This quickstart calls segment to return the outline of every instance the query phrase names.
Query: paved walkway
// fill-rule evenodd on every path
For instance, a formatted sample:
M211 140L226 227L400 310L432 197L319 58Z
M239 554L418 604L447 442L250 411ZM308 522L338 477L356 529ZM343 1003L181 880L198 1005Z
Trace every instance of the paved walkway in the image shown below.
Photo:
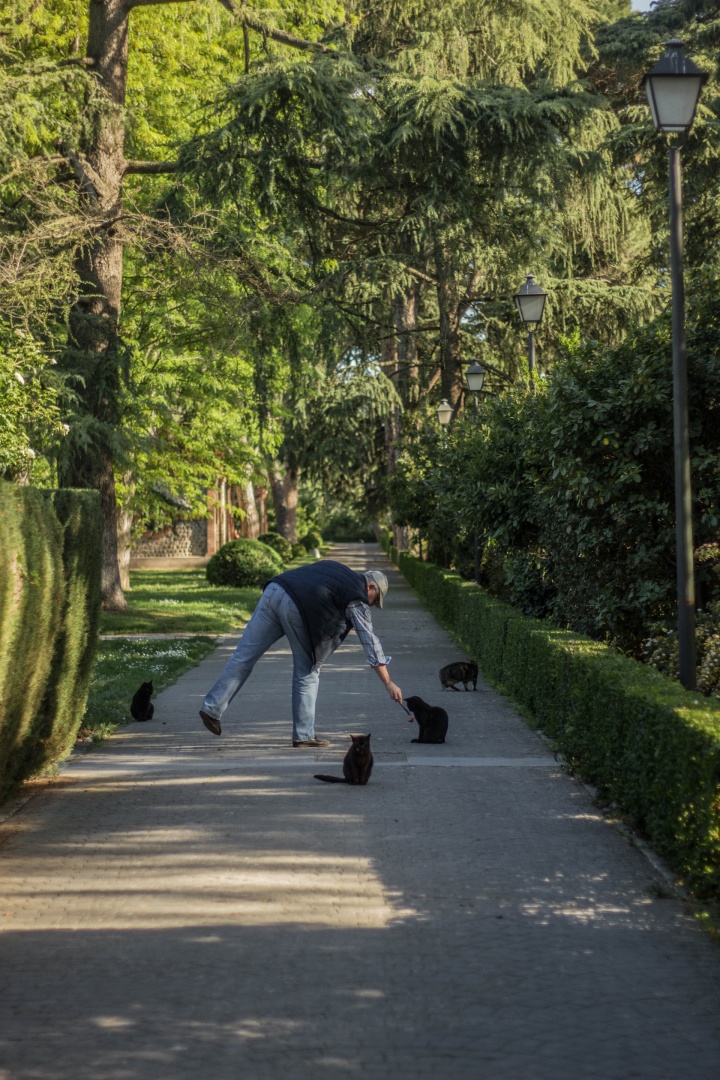
M197 707L233 645L229 642L158 698L154 722L130 727L68 767L57 786L31 800L0 829L0 1079L13 1080L340 1080L716 1080L720 1074L720 953L675 898L663 898L662 884L644 857L601 818L584 788L565 775L505 701L482 684L476 693L441 694L436 671L460 654L391 569L387 609L374 620L400 687L448 708L452 722L445 747L411 745L416 730L385 694L353 638L323 670L317 731L333 738L333 749L313 757L289 747L289 652L282 642L265 658L224 719L227 734L216 740L199 725ZM320 785L311 772L338 770L349 732L372 731L377 767L367 788ZM386 564L384 557L361 545L336 552L358 568Z

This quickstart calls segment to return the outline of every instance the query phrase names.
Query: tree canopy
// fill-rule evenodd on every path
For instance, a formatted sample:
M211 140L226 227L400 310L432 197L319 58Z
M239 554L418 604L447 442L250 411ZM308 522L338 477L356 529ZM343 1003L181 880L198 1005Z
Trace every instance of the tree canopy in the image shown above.
M8 476L99 487L108 538L117 532L118 509L140 528L206 512L206 492L216 479L265 485L274 492L278 529L295 539L298 487L306 483L333 500L362 501L375 518L388 506L388 481L406 444L432 453L428 424L439 397L447 397L457 417L466 405L462 368L475 357L485 364L490 392L513 386L507 406L523 425L527 374L525 344L511 296L531 271L550 294L538 345L543 369L562 363L575 337L614 349L663 308L667 291L666 160L643 103L641 80L670 34L682 34L697 62L712 74L685 151L688 261L713 266L718 257L718 5L710 0L661 0L648 15L631 14L628 0L409 0L258 4L203 0L180 4L117 0L81 5L65 0L12 0L0 23L1 378L14 390L1 429L0 466ZM105 552L105 602L121 607L117 546Z

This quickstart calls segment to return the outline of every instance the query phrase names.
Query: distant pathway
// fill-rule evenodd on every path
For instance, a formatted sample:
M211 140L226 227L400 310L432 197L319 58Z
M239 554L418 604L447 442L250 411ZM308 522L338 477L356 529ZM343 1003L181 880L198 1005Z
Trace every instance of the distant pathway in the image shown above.
M334 742L330 751L312 755L290 748L289 653L283 642L266 656L223 720L225 734L216 740L198 723L198 706L233 646L230 640L158 698L154 722L128 727L66 768L56 786L26 803L0 830L0 1080L530 1080L717 1080L720 1075L720 954L642 856L602 819L584 788L566 775L507 703L482 683L476 693L440 693L437 670L461 654L373 545L339 546L333 554L359 568L383 566L392 582L385 610L374 619L397 683L450 711L449 741L443 748L410 744L416 730L381 689L353 636L322 671L317 728ZM321 785L311 773L339 769L349 732L370 731L378 765L367 788Z

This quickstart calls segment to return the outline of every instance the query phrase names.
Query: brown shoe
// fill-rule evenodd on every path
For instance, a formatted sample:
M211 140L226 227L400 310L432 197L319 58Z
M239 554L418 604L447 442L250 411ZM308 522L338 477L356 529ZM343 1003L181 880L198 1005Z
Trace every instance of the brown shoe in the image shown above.
M326 747L330 745L328 741L320 739L314 738L309 740L299 741L293 741L293 747L298 748L302 747L315 748Z
M217 736L221 736L221 725L219 719L214 718L201 709L199 714L205 727L212 733Z

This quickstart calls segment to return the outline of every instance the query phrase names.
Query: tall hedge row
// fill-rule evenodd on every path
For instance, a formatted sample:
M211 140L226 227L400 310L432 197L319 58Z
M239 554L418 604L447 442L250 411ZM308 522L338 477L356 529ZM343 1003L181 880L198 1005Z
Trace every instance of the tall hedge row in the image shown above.
M456 574L392 549L394 561L428 608L477 662L490 682L516 699L534 723L552 738L578 775L599 787L600 794L617 805L699 895L720 897L720 703L685 690L664 676L596 641L525 616Z
M20 487L0 481L0 798L19 781L58 759L71 747L84 712L97 643L100 611L101 524L98 492L69 490L49 491Z

